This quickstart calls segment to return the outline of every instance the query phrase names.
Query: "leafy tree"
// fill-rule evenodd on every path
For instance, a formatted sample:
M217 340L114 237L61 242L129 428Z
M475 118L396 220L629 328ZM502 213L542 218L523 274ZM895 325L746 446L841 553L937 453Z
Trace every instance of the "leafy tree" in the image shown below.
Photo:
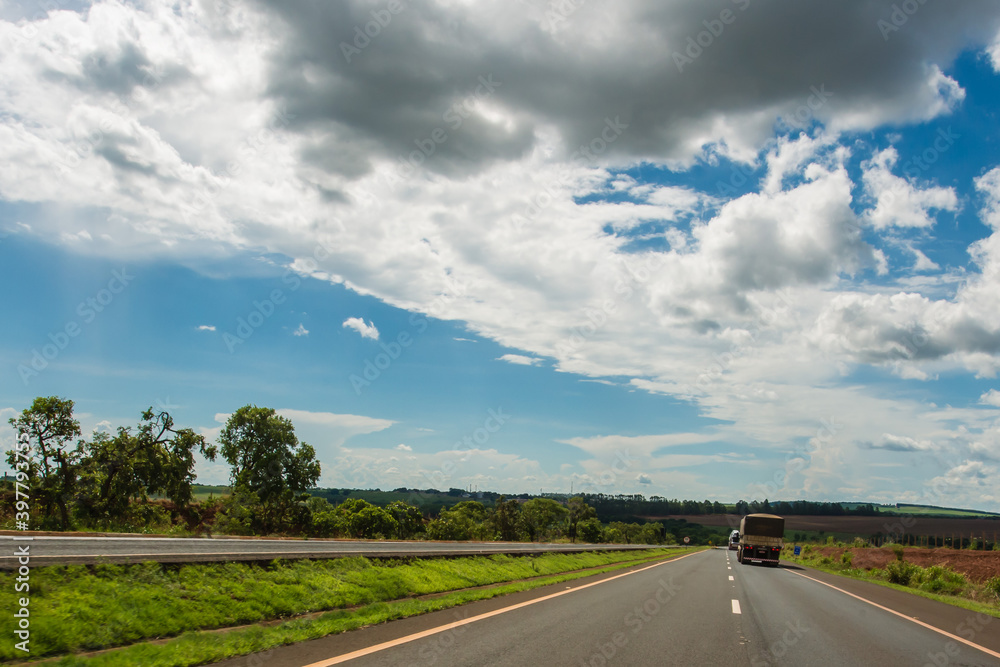
M514 499L506 500L502 495L497 501L493 512L489 517L488 522L496 537L503 541L514 541L518 539L521 520L521 507L519 502Z
M71 520L68 502L75 492L79 473L80 448L69 449L69 442L81 434L78 421L73 418L74 401L51 396L35 398L30 408L23 410L19 418L12 418L8 421L17 433L19 442L28 441L27 462L12 449L6 457L7 463L16 470L27 472L31 496L38 500L45 520L49 521L57 508L59 527L64 530L71 528Z
M522 505L522 520L530 541L540 540L557 533L559 527L569 514L569 510L554 500L547 498L533 498Z
M344 531L343 523L334 506L325 498L312 496L306 502L310 516L310 524L307 533L315 537L332 537Z
M315 484L320 477L321 467L315 456L315 450L308 444L298 442L291 421L278 415L274 409L246 405L231 415L219 437L223 457L232 466L231 477L234 490L243 489L255 494L258 513L255 518L255 527L266 533L285 527L290 519L289 514L297 500L306 500L304 491Z
M488 528L484 523L488 516L488 511L484 505L477 501L462 501L448 509L442 510L438 518L431 521L427 527L427 534L431 539L460 541L486 538Z
M397 523L396 537L400 539L408 539L420 532L424 531L423 517L419 509L402 501L393 501L385 508Z
M590 506L586 503L585 499L579 496L571 497L567 502L568 516L568 526L567 535L575 542L577 535L579 522L587 519L596 517L596 509Z
M599 519L595 518L587 518L578 522L577 527L577 535L587 543L597 543L602 541L603 531L603 527Z
M663 540L664 527L658 523L648 522L642 525L636 536L636 542L642 544L661 544Z
M91 442L83 444L84 456L82 463L81 484L84 488L82 496L89 513L104 520L119 519L130 516L134 500L145 501L149 495L166 495L182 511L189 509L192 499L192 485L194 481L194 453L196 449L209 460L215 460L217 448L207 443L203 436L195 434L191 429L175 429L172 417L166 412L154 413L150 407L143 414L134 434L129 427L120 427L115 437L103 432L95 434Z
M336 511L340 518L345 532L352 537L372 539L391 536L397 534L399 530L399 524L388 510L374 505L365 500L351 498L337 506Z

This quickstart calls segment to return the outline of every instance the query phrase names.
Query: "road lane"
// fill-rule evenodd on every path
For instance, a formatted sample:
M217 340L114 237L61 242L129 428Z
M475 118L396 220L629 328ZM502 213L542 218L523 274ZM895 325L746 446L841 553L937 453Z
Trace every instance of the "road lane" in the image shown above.
M353 666L446 665L532 665L537 664L598 666L607 664L636 665L691 664L744 665L730 608L729 582L704 564L711 552L700 552L566 595L464 626L461 630L419 639L345 663ZM718 621L704 624L706 613Z
M414 639L410 631L392 632L398 622L271 651L266 660L273 667L333 665L332 658L384 642L390 633L395 645L342 663L362 667L454 665L570 665L576 667L619 665L709 664L758 667L802 665L934 665L980 665L1000 667L1000 659L975 648L955 644L948 637L797 574L788 563L780 569L740 565L728 550L710 550L635 571L599 584L551 596L581 582L539 590L542 601L498 614L502 601L491 601L493 614L470 623L455 623L481 615L480 603L408 620L425 635ZM918 597L914 604L931 615L961 619L975 614ZM222 663L228 667L249 663L246 658ZM524 602L513 595L509 604Z
M956 644L950 638L805 577L796 576L793 570L796 566L787 563L779 569L748 565L734 565L735 589L743 611L740 620L741 639L745 642L751 667L782 665L934 665L934 659L941 665L983 665L1000 666L1000 660L974 648ZM943 604L918 597L927 608ZM956 608L950 608L953 614L976 616Z
M32 566L59 564L123 563L149 561L166 562L202 562L222 560L268 560L278 558L325 558L345 556L377 557L474 555L488 553L528 554L555 551L562 552L608 550L648 549L653 547L642 545L620 545L558 544L511 542L458 542L311 540L297 539L282 540L266 539L117 537L37 536L28 541L22 536L0 536L0 569L15 569L18 565L14 545L30 545Z

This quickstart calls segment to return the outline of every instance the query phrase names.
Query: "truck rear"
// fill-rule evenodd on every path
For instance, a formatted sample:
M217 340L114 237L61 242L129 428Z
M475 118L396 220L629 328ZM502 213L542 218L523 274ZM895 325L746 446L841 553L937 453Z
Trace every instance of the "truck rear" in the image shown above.
M738 561L742 564L758 562L774 567L778 566L780 553L783 546L784 524L784 518L775 515L765 514L750 514L743 517L740 524L740 533L738 555Z

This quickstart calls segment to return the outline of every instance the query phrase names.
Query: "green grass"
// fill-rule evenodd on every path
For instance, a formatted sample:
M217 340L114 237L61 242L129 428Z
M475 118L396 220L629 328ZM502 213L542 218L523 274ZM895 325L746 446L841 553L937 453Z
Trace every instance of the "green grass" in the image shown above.
M999 514L981 511L950 508L944 508L913 505L905 505L901 504L896 508L889 509L886 513L907 514L914 516L964 517L971 518L992 518L1000 516Z
M415 596L507 582L642 559L646 560L693 551L689 549L642 552L596 552L531 556L498 556L382 562L358 558L311 561L277 561L267 566L242 563L167 565L155 564L46 567L31 571L31 659L126 645L161 637L180 637L162 646L143 644L87 660L87 664L197 664L426 611L543 584L523 581L500 589L465 590L432 600L398 600ZM196 631L255 623L326 610L340 610L312 620L296 619L269 628L253 627L223 634ZM23 656L8 642L0 643L0 660L6 661ZM12 637L12 616L0 617L0 632ZM0 573L0 585L13 590L13 573ZM83 664L83 658L67 657L58 664Z
M874 568L870 570L852 567L850 558L837 560L821 556L810 549L804 550L800 556L795 556L787 546L781 555L781 559L829 573L870 582L994 617L1000 618L1000 594L990 590L988 585L979 585L969 582L964 575L942 566L921 567L905 561L890 561L885 569Z

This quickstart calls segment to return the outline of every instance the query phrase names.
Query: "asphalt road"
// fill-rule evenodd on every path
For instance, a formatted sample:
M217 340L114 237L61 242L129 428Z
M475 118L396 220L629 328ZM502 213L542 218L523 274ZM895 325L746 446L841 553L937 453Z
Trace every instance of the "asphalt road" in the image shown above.
M850 582L838 591L806 576L840 585L846 580L785 564L778 569L738 564L727 550L709 550L659 564L572 582L429 614L219 663L217 667L242 667L265 664L269 667L323 667L342 663L357 667L429 665L550 665L554 666L731 665L762 667L772 665L876 665L880 667L903 665L1000 665L1000 619L981 617L971 612L864 582ZM919 623L853 597L849 593L864 596L884 606L910 606ZM959 636L986 647L986 651L959 642ZM948 636L920 624L938 625Z
M31 566L59 564L122 563L147 561L168 562L199 562L229 560L268 560L278 558L325 558L345 556L381 557L466 555L488 553L525 553L636 549L651 548L644 546L484 542L346 541L335 540L211 539L190 538L37 536L28 541L22 536L0 536L0 569L16 569L18 562L15 553L18 546L29 545Z

